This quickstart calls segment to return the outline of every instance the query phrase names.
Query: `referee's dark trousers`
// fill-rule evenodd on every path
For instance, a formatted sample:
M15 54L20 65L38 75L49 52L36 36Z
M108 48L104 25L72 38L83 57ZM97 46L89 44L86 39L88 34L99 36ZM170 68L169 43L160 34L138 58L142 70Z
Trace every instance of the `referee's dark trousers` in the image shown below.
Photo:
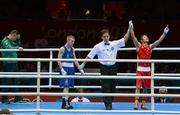
M115 92L115 88L116 84L115 79L101 79L102 92L105 93L113 93ZM101 63L100 68L101 75L109 75L109 77L116 75L117 75L117 68L116 64L112 65L102 65ZM110 104L112 107L112 102L114 97L104 97L103 100L106 107Z

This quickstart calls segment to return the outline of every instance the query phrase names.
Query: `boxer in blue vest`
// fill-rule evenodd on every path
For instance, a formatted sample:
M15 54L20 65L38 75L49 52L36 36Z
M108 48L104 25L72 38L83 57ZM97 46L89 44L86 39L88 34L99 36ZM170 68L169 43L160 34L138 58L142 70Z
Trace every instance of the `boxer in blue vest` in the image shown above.
M66 39L66 44L59 49L58 58L61 59L76 59L75 51L74 50L73 46L75 41L75 37L72 35L68 35ZM81 69L79 69L80 68L79 66L79 62L77 61L58 61L58 63L60 70L60 74L63 75L75 75L75 69L74 65L76 65L76 66L79 70L82 73L80 74L84 74L84 71ZM67 93L69 92L69 88L75 87L74 86L74 79L72 78L60 78L59 83L60 87L63 88L63 93ZM68 97L69 96L63 96L62 99L62 109L73 109L73 108L70 104Z

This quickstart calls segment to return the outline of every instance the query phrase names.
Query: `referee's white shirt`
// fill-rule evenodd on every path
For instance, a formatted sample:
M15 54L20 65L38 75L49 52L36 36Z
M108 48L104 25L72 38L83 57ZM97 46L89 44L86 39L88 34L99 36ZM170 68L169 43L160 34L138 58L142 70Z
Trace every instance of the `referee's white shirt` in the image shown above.
M105 42L103 41L95 45L88 55L88 57L92 59L93 58L97 55L98 57L98 59L116 59L117 55L117 53L118 49L125 46L125 40L123 37L122 39L111 41L109 41L109 45L105 45ZM101 61L100 63L103 65L114 65L116 62Z

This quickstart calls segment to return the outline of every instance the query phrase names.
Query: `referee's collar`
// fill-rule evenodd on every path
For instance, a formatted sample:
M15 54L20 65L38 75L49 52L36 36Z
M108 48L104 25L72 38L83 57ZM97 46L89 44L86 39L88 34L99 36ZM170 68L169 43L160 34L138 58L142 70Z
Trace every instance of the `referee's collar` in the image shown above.
M103 44L108 46L109 44L110 46L110 41L106 42L103 41Z

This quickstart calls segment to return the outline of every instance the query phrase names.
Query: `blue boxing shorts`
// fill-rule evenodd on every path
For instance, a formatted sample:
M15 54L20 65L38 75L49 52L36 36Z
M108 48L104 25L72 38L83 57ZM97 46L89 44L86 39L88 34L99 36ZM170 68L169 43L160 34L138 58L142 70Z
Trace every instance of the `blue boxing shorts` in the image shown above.
M62 88L67 88L74 87L74 78L60 78L59 81L59 86ZM75 75L75 68L73 67L63 67L63 68L67 73L67 75ZM63 75L61 73L60 71L60 75Z

